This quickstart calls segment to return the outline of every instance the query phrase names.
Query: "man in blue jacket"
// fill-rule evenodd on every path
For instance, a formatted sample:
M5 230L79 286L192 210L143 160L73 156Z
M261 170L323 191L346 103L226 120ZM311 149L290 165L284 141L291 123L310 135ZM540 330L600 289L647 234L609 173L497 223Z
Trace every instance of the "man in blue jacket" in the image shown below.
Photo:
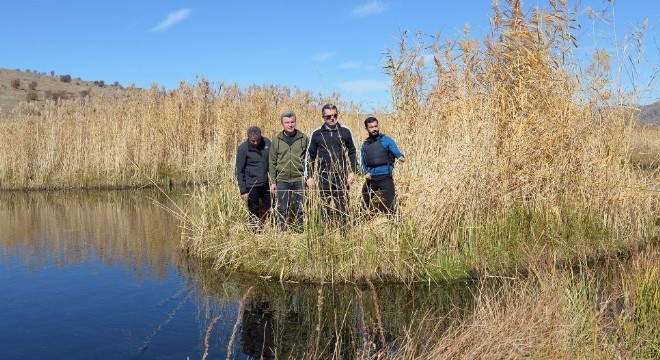
M262 224L260 220L260 205L267 209L271 208L271 198L269 188L268 168L269 162L269 150L271 146L271 141L267 138L262 136L260 127L253 126L248 128L246 141L238 146L236 158L236 176L241 199L247 203L250 214L248 223L253 229L258 230L262 229Z
M364 120L365 127L369 135L362 145L361 149L362 169L366 179L362 191L364 204L368 210L373 197L378 190L382 191L388 213L393 214L395 210L395 189L392 175L395 159L404 162L405 158L398 148L393 139L380 133L378 120L374 117L369 117Z

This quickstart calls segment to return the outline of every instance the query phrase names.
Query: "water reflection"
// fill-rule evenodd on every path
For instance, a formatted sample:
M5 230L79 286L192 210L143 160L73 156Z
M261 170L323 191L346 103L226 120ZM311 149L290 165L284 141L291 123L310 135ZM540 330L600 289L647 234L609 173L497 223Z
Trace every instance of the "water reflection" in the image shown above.
M470 312L475 290L472 285L467 283L404 286L384 285L376 286L372 285L356 286L311 285L290 283L275 283L257 278L218 273L207 268L194 266L188 270L196 275L190 277L195 291L200 291L199 299L205 298L209 301L201 305L212 317L224 308L224 303L239 299L242 316L238 318L241 338L239 352L254 358L343 358L366 357L382 349L395 354L398 344L407 337L431 333L439 334L453 322L463 320Z
M397 346L404 337L447 327L451 322L462 319L471 309L474 289L468 284L455 284L403 286L340 286L279 283L215 270L179 250L180 228L176 218L155 202L167 204L170 199L155 191L116 191L72 192L22 192L0 193L0 310L4 316L0 326L0 358L187 358L350 358L369 355L380 349L396 352ZM187 200L185 196L170 194L179 207Z
M105 266L120 265L131 271L140 279L147 275L163 280L167 265L177 264L180 260L177 241L172 241L179 232L177 221L158 204L169 202L164 195L155 191L102 191L92 192L70 191L51 192L10 192L0 193L0 218L2 222L0 229L0 259L9 264L9 256L18 259L33 270L44 267L50 259L59 267L71 267L97 257Z

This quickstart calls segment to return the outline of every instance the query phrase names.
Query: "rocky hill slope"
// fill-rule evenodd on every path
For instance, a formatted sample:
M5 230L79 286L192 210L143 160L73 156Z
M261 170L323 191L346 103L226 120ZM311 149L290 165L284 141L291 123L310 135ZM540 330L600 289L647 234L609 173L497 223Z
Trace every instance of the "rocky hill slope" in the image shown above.
M85 81L67 74L43 73L32 71L13 70L0 68L0 112L10 113L20 102L30 101L42 105L49 99L74 98L88 96L97 96L102 94L106 96L113 96L123 91L123 87L117 82L108 85L104 80L90 81Z

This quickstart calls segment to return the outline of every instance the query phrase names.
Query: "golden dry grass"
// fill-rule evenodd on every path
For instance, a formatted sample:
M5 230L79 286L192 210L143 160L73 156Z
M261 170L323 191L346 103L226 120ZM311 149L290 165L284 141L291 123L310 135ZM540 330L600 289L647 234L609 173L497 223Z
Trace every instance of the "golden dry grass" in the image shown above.
M0 114L0 188L120 187L148 185L152 183L214 181L230 173L236 146L245 138L244 132L249 125L261 125L267 135L274 134L278 126L279 114L286 109L294 109L304 121L303 130L309 131L314 124L322 99L314 98L311 93L274 86L252 87L241 89L234 85L212 84L202 78L196 85L182 84L177 90L169 91L153 87L147 91L129 88L122 97L98 97L50 102L42 109L27 102L10 113ZM347 114L354 110L345 108Z
M391 77L395 112L379 115L383 132L393 137L406 155L407 163L398 165L395 175L400 202L399 215L394 221L369 220L359 208L359 188L353 186L351 215L354 220L345 233L328 226L317 216L318 199L313 191L308 197L307 229L304 235L281 235L268 229L265 238L256 238L244 227L245 208L226 188L231 186L231 176L223 178L219 190L202 190L198 198L201 206L190 225L190 243L200 256L214 258L217 266L275 277L324 281L389 280L407 281L465 276L475 270L482 274L508 272L535 264L548 264L633 248L656 235L659 198L647 175L637 170L631 160L632 143L644 133L636 132L634 110L626 104L635 103L634 96L616 88L609 58L598 50L589 66L582 72L571 52L576 15L562 2L553 2L547 13L539 10L523 14L520 3L512 0L494 11L492 33L485 40L470 39L468 31L463 38L442 43L423 43L421 33L411 39L404 37L397 48L387 55L386 69ZM360 120L350 116L341 121L361 130Z

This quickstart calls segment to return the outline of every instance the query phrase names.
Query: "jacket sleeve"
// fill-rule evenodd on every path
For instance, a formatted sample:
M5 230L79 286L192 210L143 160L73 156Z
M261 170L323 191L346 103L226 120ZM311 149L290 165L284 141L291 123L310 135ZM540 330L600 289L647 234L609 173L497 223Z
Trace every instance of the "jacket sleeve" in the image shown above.
M397 159L404 156L398 148L396 144L392 138L385 136L384 135L383 139L385 142L385 146L394 156Z
M277 158L278 156L277 151L274 147L274 144L279 141L277 137L275 137L270 146L268 158L268 173L269 179L272 184L276 183L276 179L277 173L276 169L277 165Z
M313 176L314 167L314 163L316 159L318 148L314 135L315 133L313 131L309 138L309 141L306 153L305 162L304 172L305 180Z
M237 150L236 161L236 176L240 194L244 194L248 192L247 189L245 178L246 154L243 147L239 146Z
M345 146L346 146L349 159L350 163L351 171L354 173L358 172L357 171L357 152L353 139L351 131L348 129L346 129Z

